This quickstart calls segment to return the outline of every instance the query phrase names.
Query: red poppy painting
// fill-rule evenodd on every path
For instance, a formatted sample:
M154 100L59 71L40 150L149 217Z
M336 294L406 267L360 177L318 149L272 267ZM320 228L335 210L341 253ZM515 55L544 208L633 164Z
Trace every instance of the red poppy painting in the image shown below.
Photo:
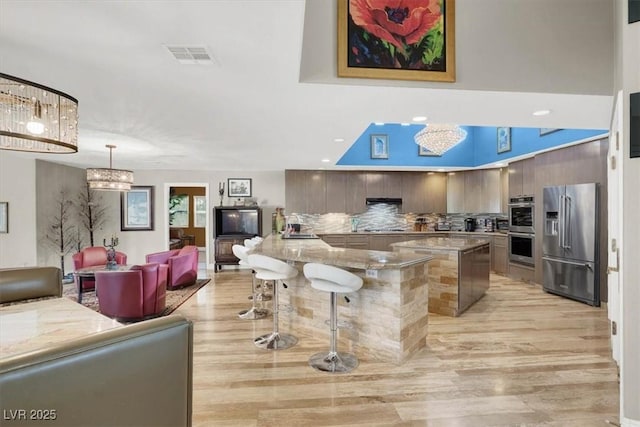
M455 82L454 21L455 0L338 0L338 76L389 79L418 80Z

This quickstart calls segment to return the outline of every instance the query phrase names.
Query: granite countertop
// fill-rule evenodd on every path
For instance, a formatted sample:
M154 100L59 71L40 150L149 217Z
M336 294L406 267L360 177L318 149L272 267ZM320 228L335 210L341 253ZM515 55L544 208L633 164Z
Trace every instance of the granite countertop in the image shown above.
M431 237L424 239L407 241L391 244L393 248L427 249L434 250L463 251L476 248L485 245L490 244L488 240L473 238L453 238Z
M351 236L358 235L420 235L428 236L434 234L438 235L451 233L454 234L463 234L473 236L500 236L507 237L507 232L483 232L477 231L471 232L450 230L452 231L372 231L364 232L366 231L350 232L322 232L314 231L315 234L319 236L332 235L347 235Z
M320 239L282 239L281 236L272 234L265 238L263 242L254 248L250 253L260 254L283 260L301 262L314 262L341 267L367 270L392 269L397 269L429 261L433 258L429 255L342 248L332 247Z

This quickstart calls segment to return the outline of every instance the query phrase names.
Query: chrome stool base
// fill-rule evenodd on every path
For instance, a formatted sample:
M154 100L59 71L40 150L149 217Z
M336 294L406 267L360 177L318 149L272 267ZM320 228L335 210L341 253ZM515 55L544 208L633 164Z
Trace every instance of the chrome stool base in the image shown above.
M351 371L358 366L359 362L355 355L347 353L337 352L323 352L321 353L316 353L309 358L309 365L315 369L323 372L342 373Z
M281 334L277 332L273 332L258 337L254 339L254 343L257 347L270 350L280 350L287 349L295 345L298 340L295 336L287 334Z
M243 310L238 313L238 317L242 319L248 320L252 320L261 319L266 317L270 314L269 310L265 309L261 309L256 307L253 307L247 310Z

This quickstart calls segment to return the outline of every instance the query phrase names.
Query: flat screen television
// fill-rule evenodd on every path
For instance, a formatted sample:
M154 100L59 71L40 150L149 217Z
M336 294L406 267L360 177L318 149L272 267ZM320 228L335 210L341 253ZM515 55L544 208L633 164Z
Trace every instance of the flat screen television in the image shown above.
M222 236L231 236L235 235L248 236L261 236L261 225L262 221L260 208L252 208L218 207L214 209L215 227L215 237Z

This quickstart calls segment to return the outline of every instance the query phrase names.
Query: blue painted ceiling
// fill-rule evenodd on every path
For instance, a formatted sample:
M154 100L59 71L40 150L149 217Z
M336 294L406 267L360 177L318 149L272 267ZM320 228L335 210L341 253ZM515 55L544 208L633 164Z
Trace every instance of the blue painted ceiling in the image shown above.
M502 162L507 163L512 159L524 157L530 154L551 149L605 134L607 130L589 129L560 129L541 134L540 128L510 128L511 148L507 151L498 154L497 143L497 127L460 126L467 131L466 139L440 156L424 156L419 154L419 147L414 141L414 135L425 126L418 124L403 125L399 124L388 124L380 125L372 123L367 128L338 161L335 165L342 166L408 167L428 167L432 168L463 167L470 168ZM386 135L388 142L388 159L371 158L371 135Z

